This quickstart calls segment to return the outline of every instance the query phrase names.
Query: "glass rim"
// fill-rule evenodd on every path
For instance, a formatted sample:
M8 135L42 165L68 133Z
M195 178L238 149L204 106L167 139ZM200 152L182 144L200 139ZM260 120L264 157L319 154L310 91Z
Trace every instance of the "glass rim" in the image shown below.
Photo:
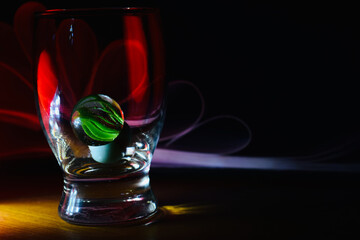
M35 17L43 17L60 16L58 17L64 16L68 17L87 16L93 16L107 14L129 15L144 14L156 13L160 10L159 9L155 7L103 7L99 8L76 8L70 9L72 8L66 9L50 9L43 11L37 12L35 13Z

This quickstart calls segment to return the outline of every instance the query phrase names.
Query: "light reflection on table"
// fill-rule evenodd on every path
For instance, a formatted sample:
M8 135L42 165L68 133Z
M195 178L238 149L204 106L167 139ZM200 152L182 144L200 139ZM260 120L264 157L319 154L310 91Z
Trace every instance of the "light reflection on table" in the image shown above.
M247 239L276 237L280 236L289 239L306 239L310 236L332 237L347 234L358 234L360 207L360 197L358 193L359 179L357 174L345 173L334 173L261 171L189 168L185 169L153 168L150 172L150 184L160 206L158 214L139 225L125 226L107 226L95 227L72 225L60 219L56 213L62 189L62 176L54 158L41 160L20 160L0 162L0 240L27 239L65 240L92 239L162 239L166 240L181 239Z

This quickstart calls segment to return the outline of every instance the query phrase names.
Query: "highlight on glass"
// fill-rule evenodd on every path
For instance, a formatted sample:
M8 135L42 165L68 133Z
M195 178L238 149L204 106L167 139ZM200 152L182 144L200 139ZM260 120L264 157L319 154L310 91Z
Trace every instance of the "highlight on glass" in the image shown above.
M48 10L35 15L34 74L36 103L41 124L49 144L64 174L64 190L59 206L59 215L66 221L77 224L105 224L134 222L151 216L156 212L157 204L150 187L148 174L153 153L158 141L164 117L164 80L165 72L163 46L158 10L151 8L111 8L103 9Z

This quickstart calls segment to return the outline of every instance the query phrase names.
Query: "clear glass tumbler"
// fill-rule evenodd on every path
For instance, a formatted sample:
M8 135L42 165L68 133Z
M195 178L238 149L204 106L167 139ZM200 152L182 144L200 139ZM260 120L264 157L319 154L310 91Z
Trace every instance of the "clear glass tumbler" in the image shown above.
M128 223L146 219L156 212L157 204L149 184L149 172L152 156L158 141L164 117L164 64L163 43L159 20L158 10L151 8L110 8L106 9L96 9L48 10L35 15L34 69L36 103L42 127L49 144L63 171L64 179L64 188L59 207L59 216L70 223L90 225Z

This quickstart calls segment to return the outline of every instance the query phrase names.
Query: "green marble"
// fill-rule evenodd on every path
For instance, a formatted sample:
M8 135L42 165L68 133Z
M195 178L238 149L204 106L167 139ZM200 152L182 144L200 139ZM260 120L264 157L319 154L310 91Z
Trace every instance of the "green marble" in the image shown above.
M108 144L115 140L119 135L124 125L124 116L120 106L116 102L116 101L105 95L99 94L88 96L80 100L76 105L73 110L71 118L71 125L75 134L81 141L90 146L96 146Z

